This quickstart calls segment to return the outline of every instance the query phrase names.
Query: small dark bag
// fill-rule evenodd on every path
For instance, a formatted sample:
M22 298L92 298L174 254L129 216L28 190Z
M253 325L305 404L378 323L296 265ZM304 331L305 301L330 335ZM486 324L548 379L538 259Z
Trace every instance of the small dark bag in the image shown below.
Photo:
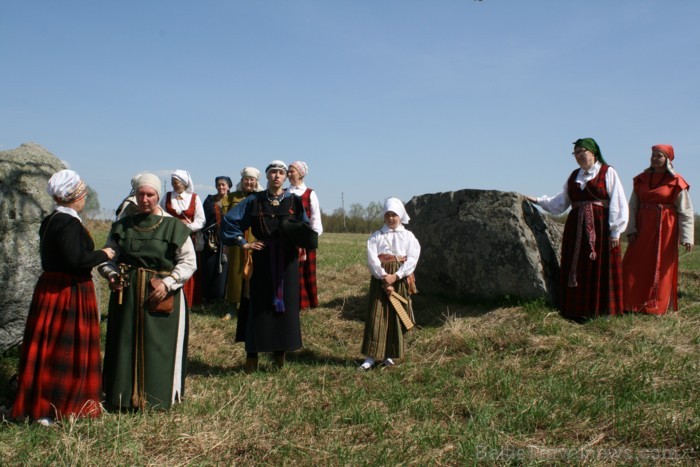
M309 250L314 250L318 248L318 234L312 229L308 223L294 219L285 219L280 222L279 228L282 238L294 244L295 246Z

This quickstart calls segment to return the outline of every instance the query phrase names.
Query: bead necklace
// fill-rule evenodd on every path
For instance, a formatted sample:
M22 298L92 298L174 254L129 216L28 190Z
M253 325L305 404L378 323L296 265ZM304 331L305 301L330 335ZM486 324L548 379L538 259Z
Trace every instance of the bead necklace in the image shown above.
M271 205L271 206L276 207L280 205L280 201L284 195L284 191L282 194L278 195L271 195L269 191L267 191L267 198Z

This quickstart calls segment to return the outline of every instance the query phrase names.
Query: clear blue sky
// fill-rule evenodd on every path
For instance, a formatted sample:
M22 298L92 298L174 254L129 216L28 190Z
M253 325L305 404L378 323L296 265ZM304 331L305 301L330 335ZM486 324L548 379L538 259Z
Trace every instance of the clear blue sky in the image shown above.
M697 191L700 185L700 0L383 0L119 0L1 0L0 5L0 150L13 149L25 142L36 142L70 164L99 194L102 207L113 208L128 193L131 175L148 170L168 178L173 169L189 169L201 196L212 193L217 174L238 179L241 168L250 165L263 169L271 159L305 160L311 169L305 182L318 192L324 212L340 207L343 193L346 207L396 196L406 201L415 195L471 188L513 191L534 195L557 194L574 165L571 142L580 137L595 137L609 163L619 171L629 197L632 177L648 166L651 144L674 144L677 169Z

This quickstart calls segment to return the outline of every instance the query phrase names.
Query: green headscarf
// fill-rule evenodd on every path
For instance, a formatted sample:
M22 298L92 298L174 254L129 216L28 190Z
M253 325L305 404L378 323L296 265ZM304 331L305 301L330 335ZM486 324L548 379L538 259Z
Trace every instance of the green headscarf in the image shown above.
M596 141L592 138L581 138L574 142L574 147L581 147L586 149L592 152L600 163L607 165L607 163L603 157L600 149Z

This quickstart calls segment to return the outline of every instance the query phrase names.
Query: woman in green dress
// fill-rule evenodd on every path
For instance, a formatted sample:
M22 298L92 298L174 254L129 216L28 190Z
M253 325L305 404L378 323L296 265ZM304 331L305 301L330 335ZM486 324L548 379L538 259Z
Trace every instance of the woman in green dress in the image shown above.
M143 174L136 181L135 186L138 214L115 221L105 245L116 251L115 259L100 266L100 273L108 280L112 292L109 305L103 376L103 386L108 408L122 409L167 408L183 398L186 366L188 331L188 312L182 289L183 284L190 278L196 269L196 256L189 229L177 219L168 215L159 205L162 183L154 174Z

